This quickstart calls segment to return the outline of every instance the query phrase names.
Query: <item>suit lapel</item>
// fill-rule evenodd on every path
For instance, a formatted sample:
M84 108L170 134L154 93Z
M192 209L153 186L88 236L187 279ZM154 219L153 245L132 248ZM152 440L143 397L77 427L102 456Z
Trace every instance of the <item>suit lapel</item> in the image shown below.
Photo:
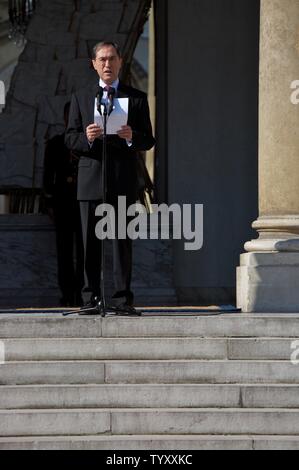
M120 80L117 92L117 98L124 98L129 97L129 95L127 91L127 88Z
M132 100L127 86L125 85L120 81L119 86L117 92L117 98L128 98L129 100L128 119L128 123L130 126L132 114Z

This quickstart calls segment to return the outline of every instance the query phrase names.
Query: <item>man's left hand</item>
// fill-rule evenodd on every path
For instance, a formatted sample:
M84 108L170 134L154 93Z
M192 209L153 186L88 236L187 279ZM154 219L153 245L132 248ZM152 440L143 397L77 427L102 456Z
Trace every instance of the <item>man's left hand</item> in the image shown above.
M121 130L118 131L117 134L120 138L124 139L131 142L133 137L133 132L131 127L129 126L122 126Z

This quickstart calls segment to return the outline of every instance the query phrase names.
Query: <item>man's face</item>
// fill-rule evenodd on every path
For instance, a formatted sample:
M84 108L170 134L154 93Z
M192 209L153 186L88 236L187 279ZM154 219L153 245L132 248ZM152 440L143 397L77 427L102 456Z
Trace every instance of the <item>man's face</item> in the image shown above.
M107 85L111 85L118 77L122 64L122 59L118 55L116 49L112 46L105 46L97 51L96 59L92 61L94 68L97 72L99 76Z

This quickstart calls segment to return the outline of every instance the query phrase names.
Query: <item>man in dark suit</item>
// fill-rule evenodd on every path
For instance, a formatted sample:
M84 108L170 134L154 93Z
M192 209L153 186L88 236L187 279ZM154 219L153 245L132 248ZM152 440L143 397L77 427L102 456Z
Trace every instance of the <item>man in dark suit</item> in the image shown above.
M103 42L96 45L93 50L93 67L97 71L100 80L88 89L82 90L74 94L72 98L68 128L66 134L66 143L70 149L80 153L80 159L78 169L78 198L80 202L85 258L85 286L84 291L92 293L89 304L92 308L98 303L101 293L100 289L101 259L101 243L95 235L95 227L98 220L95 216L96 207L100 204L103 197L101 182L102 140L103 128L93 122L96 105L96 97L100 88L103 101L107 99L112 90L117 98L128 98L129 102L128 121L115 135L108 135L107 140L107 202L116 207L118 196L126 196L128 206L136 202L138 190L137 179L137 164L138 152L151 149L155 145L149 114L149 109L146 95L142 92L125 85L119 81L119 73L122 66L122 58L118 45L110 42ZM121 308L132 308L134 297L130 287L132 267L132 241L128 239L122 240L113 240L113 267L115 290L114 296Z

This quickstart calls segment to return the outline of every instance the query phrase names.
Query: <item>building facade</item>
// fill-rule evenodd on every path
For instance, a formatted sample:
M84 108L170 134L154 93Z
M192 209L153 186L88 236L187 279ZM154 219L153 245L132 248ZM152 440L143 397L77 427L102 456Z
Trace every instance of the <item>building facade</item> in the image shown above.
M155 179L158 202L204 205L204 246L199 252L185 252L184 242L174 241L172 254L173 285L179 303L207 304L230 304L236 302L243 311L299 311L298 261L298 223L299 211L297 194L299 135L297 126L298 108L291 101L291 84L299 78L298 52L299 0L184 0L157 0L153 2L155 23L155 68L149 71L155 78L156 112L156 134ZM81 76L83 63L89 54L86 46L108 34L128 48L128 58L132 56L138 35L134 21L138 17L141 25L145 20L149 5L145 2L143 11L138 9L139 1L117 2L127 6L119 12L115 2L105 2L107 22L99 34L96 19L97 12L101 15L102 2L93 1L83 2L64 1L52 3L40 1L44 27L40 28L37 15L28 29L28 42L17 68L11 95L10 109L24 101L22 113L17 112L19 120L36 129L35 139L20 135L10 153L12 123L9 116L1 117L0 186L13 185L30 186L34 174L34 184L38 187L42 170L43 141L46 131L57 131L59 110L71 91L90 77ZM33 87L25 96L20 87L25 75ZM80 41L73 43L74 31L80 31ZM38 84L39 107L36 104L36 79ZM61 62L70 74L61 74ZM46 114L49 109L54 110L51 117ZM33 45L43 43L43 50ZM61 27L61 38L56 32Z

